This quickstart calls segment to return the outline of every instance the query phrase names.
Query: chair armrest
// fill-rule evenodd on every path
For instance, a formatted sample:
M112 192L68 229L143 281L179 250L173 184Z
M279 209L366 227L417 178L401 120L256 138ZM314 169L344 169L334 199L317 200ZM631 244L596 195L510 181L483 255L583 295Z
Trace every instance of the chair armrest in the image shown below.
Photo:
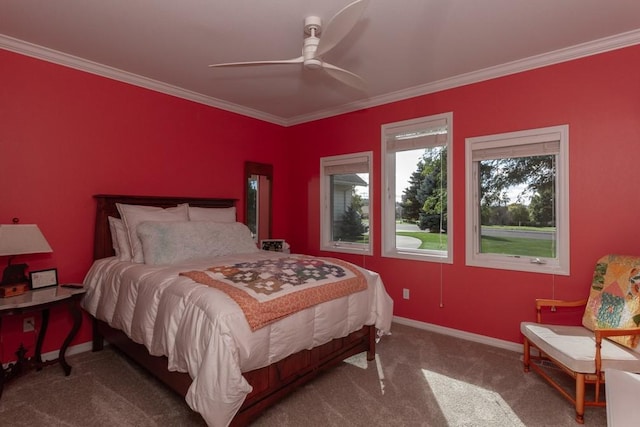
M618 336L635 335L640 335L640 328L597 328L594 330L595 338L595 344L596 350L595 361L596 373L600 374L601 370L601 353L602 339L608 337Z
M586 306L587 299L576 300L574 301L569 301L553 299L536 299L535 301L537 317L537 323L541 323L541 311L542 307L551 307L554 312L556 307L575 307Z
M594 330L596 342L601 342L603 338L615 336L640 335L640 328L597 328Z

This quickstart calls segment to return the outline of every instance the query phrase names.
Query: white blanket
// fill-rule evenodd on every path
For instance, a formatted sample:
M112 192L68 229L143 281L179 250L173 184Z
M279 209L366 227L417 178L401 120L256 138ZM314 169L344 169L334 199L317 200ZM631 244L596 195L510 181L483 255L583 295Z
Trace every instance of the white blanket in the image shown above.
M391 324L393 304L378 274L367 270L362 270L368 282L368 290L314 306L252 332L242 311L234 301L224 293L179 275L180 272L205 269L214 266L287 255L262 251L258 253L199 260L169 266L149 265L120 261L116 258L106 258L95 262L83 282L88 289L81 305L93 316L124 332L136 342L144 344L152 355L169 357L168 370L189 373L193 381L185 399L192 409L200 413L210 426L227 426L252 388L241 374L269 365L299 351L312 348L360 329L363 325L374 325L383 332L388 332Z

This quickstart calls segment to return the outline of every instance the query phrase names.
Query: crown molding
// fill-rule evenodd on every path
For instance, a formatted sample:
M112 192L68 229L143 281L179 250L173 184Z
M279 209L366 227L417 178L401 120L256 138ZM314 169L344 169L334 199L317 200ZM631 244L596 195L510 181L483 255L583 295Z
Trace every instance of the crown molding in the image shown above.
M640 44L640 30L635 30L628 32L592 41L523 59L444 79L434 82L405 89L374 97L345 104L339 107L294 117L286 121L287 126L308 122L399 101L488 80L556 64Z
M222 100L204 95L182 88L112 67L30 43L4 35L0 34L0 48L27 56L97 75L173 96L209 106L283 126L287 125L286 121L279 117Z
M152 90L278 125L287 127L412 98L530 70L573 60L635 45L640 44L640 29L596 40L492 67L393 92L386 94L352 102L336 107L304 115L296 116L288 119L245 107L118 69L0 34L0 48L93 74Z

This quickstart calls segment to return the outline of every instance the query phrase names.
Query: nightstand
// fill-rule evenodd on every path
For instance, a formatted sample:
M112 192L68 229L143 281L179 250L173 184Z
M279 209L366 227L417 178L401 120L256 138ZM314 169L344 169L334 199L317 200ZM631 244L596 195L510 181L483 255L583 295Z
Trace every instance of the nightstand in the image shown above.
M51 364L60 363L66 377L71 373L71 366L65 361L65 354L68 347L80 328L82 320L82 314L78 303L86 291L84 288L76 288L56 286L41 289L31 290L18 296L0 299L0 328L4 317L11 315L18 315L36 312L40 312L42 317L41 327L38 334L34 356L30 358L25 357L26 350L21 346L16 353L17 361L6 368L0 369L0 398L3 390L4 384L33 368L39 370L43 367ZM41 351L48 325L50 308L59 306L66 306L72 316L73 324L60 349L58 358L48 361L42 361Z

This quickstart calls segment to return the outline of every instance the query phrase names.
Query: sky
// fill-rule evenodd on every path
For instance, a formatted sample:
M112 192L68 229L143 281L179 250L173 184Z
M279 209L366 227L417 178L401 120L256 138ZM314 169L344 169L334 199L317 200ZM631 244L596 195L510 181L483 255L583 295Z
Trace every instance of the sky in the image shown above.
M405 188L409 187L409 181L411 174L417 170L417 165L425 150L412 150L410 151L401 151L396 153L396 200L400 203ZM356 192L364 198L368 197L368 190L364 187L356 187ZM369 183L369 179L368 174L358 174L363 180Z
M409 180L413 172L417 170L418 163L422 157L424 150L413 150L396 152L396 192L395 190L396 201L400 202L405 189L409 186Z

